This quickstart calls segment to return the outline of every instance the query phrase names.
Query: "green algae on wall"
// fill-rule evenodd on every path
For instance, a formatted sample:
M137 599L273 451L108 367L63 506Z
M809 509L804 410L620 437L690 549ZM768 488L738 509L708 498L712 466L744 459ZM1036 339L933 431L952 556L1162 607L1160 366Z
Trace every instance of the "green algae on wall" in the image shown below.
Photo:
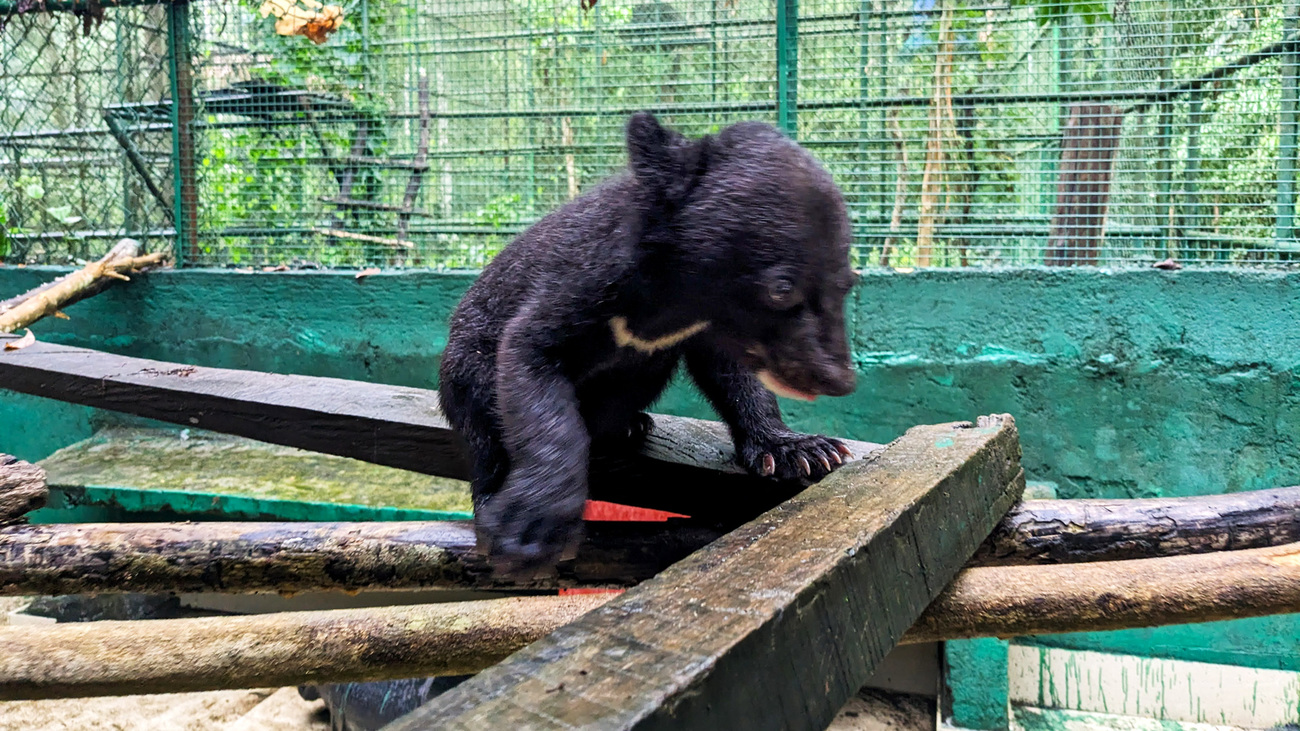
M465 512L472 509L467 482L448 479L214 433L176 427L148 429L117 426L102 429L91 438L57 451L39 463L47 472L47 482L58 485L112 485L286 500L439 511Z

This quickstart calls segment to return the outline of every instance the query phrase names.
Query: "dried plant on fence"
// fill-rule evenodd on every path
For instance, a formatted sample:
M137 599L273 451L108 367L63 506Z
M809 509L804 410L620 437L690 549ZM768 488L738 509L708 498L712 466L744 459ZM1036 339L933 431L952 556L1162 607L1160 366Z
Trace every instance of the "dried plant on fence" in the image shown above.
M303 35L317 44L323 44L329 35L340 28L343 18L343 9L336 5L324 5L316 0L267 0L258 8L262 18L273 15L277 18L275 29L278 34L284 36Z

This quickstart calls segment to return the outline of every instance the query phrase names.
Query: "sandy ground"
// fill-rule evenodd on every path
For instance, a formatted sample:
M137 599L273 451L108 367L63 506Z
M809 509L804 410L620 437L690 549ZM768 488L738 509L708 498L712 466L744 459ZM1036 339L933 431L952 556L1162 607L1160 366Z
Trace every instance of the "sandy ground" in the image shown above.
M75 730L150 731L329 731L328 719L321 701L308 702L302 699L295 688L274 689L36 701L0 702L0 731L71 731Z
M302 699L295 688L286 688L95 698L0 702L0 731L260 731L329 731L328 717L322 701L309 702ZM28 598L0 598L0 625L8 625L10 613L27 605Z
M294 687L276 690L256 690L0 703L0 731L71 731L75 730L114 731L329 731L328 717L321 701L308 702L302 699ZM933 728L933 705L919 698L865 692L851 700L838 715L827 731L926 731Z

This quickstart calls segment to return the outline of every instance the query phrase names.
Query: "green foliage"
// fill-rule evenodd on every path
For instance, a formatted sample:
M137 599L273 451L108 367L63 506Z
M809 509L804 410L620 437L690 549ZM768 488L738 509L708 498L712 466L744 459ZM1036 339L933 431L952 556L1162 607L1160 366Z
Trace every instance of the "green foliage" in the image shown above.
M1036 20L1040 25L1065 22L1071 16L1077 16L1085 23L1090 26L1102 21L1111 20L1110 12L1104 0L1011 0L1012 7L1032 9Z

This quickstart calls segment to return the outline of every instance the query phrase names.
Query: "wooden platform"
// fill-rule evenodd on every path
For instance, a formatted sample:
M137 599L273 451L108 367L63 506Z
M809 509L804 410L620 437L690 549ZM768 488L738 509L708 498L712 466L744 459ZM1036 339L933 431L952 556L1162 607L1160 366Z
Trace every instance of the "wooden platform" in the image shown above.
M984 540L1025 487L1014 420L1006 416L983 417L977 422L916 427L890 445L850 443L855 459L810 489L747 475L735 465L726 428L711 422L658 416L643 454L630 458L593 457L592 497L687 515L695 525L729 533L396 723L390 728L793 729L823 730ZM0 356L0 383L14 390L444 477L464 478L464 451L440 415L435 392L327 379L254 373L156 362L42 343Z

